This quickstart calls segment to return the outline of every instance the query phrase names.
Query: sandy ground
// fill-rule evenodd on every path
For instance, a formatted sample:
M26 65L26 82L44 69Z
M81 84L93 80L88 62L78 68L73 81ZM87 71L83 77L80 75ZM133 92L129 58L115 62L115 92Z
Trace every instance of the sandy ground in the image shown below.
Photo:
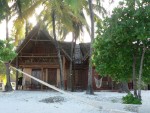
M71 96L52 91L14 91L12 92L0 92L0 113L128 113L128 112L133 113L150 113L150 91L142 91L142 100L143 104L141 105L130 105L122 104L121 98L126 95L125 93L111 92L95 92L95 95L86 95L85 92L80 92L68 93L74 96ZM123 111L127 111L127 112L123 112Z

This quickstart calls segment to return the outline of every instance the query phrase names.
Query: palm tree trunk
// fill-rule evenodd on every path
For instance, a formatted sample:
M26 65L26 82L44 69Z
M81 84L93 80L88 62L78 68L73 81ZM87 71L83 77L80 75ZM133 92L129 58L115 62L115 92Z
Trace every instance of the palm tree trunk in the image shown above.
M74 42L73 44L74 40L74 36L72 39L71 48L71 58L69 70L69 88L68 89L69 91L73 91L73 79L72 81L73 77L72 69L73 57L73 52ZM73 35L74 35L74 34L73 33Z
M12 87L10 81L10 75L9 62L5 62L6 72L6 77L7 81L5 87L5 91L12 91ZM6 40L10 39L9 38L8 33L9 35L8 28L8 16L6 16Z
M64 83L63 79L64 75L63 74L62 61L60 53L60 49L58 41L57 42L56 37L55 24L55 11L53 11L52 16L53 32L54 40L54 41L57 52L58 60L59 60L60 74L60 88L63 89L64 89Z
M139 76L138 83L138 98L141 99L141 87L142 75L143 67L144 57L146 49L144 46L143 50L140 64Z
M86 93L89 94L94 94L93 90L92 79L92 65L91 58L93 50L92 46L94 38L94 18L92 6L92 0L88 0L89 8L90 12L91 26L91 41L90 48L89 59L89 63L88 76L88 84Z
M76 65L75 65L75 54L73 54L73 56L72 56L73 58L72 59L73 59L73 62L72 63L73 63L73 72L72 73L74 73L72 74L72 91L74 91L75 90L75 87L74 87L75 86L75 83L76 81L75 80ZM75 46L76 46L76 38L74 36L75 41L73 46L73 53L75 51ZM75 35L74 35L75 36Z
M5 63L6 71L6 77L7 81L5 87L5 91L12 91L12 88L10 80L10 75L9 62L7 62Z

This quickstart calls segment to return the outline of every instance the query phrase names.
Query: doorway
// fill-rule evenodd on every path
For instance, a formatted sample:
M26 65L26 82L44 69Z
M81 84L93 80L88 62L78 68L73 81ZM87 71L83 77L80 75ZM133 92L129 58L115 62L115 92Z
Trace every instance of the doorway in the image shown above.
M32 73L31 73L33 77L40 79L41 79L41 70L39 69L32 69ZM31 88L34 89L40 89L41 85L40 83L33 79L31 79Z
M48 83L55 86L57 85L57 69L55 68L49 68L48 71Z

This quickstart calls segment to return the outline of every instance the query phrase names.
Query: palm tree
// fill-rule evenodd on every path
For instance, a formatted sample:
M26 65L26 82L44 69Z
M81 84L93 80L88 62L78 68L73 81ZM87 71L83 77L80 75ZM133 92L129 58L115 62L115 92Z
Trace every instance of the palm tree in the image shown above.
M88 77L88 85L86 93L89 94L94 94L93 90L92 79L92 63L91 58L93 50L92 46L94 38L94 17L92 5L92 0L88 0L89 8L90 12L91 26L91 35L90 33L91 38L90 49L89 58L89 62Z
M70 61L69 76L69 82L68 82L70 87L69 90L73 91L73 84L72 86L73 79L72 74L73 76L72 71L73 55L74 43L74 39L76 43L76 40L80 33L79 32L81 28L83 19L84 18L84 20L85 20L84 16L82 15L80 15L80 19L82 16L82 19L81 20L77 18L77 17L73 15L73 11L71 9L69 10L68 11L69 7L65 5L66 4L60 2L60 6L59 6L62 11L63 12L56 11L56 8L52 13L53 17L52 15L53 28L53 32L55 43L55 45L57 49L58 54L58 58L61 59L60 54L59 52L61 51L57 48L59 48L59 45L57 41L56 40L55 25L54 27L55 23L54 25L55 21L55 17L54 12L57 12L57 16L59 13L59 17L61 14L61 19L60 17L58 18L57 19L57 20L59 24L58 28L59 27L63 27L62 28L66 27L65 30L65 34L64 32L62 33L64 37L63 38L65 37L67 33L72 32L73 34L72 42L71 47ZM62 64L60 59L59 61L60 68L60 72L61 72ZM62 77L60 79L64 80L63 79L63 76L64 76L62 72L60 75L62 75ZM61 85L63 85L63 82L61 82ZM87 26L87 23L84 21L84 22L84 24L85 22ZM58 6L58 3L57 4ZM67 17L69 18L66 18Z
M74 24L76 19L77 21L77 17L74 16L73 12L64 2L60 1L54 1L50 3L45 5L46 6L42 13L41 13L40 17L44 17L43 21L45 22L47 27L50 28L51 28L51 22L52 20L52 25L54 40L57 51L59 61L60 71L61 86L63 86L63 77L64 75L63 76L62 63L60 54L60 50L59 43L57 42L56 35L56 28L58 32L59 31L59 34L61 36L64 38L68 32L69 32L75 31ZM71 72L70 76L72 73L72 58L73 54L72 56L73 50L73 42L72 44L71 50L70 67L70 74ZM50 13L52 15L52 19L48 17ZM69 81L73 78L69 77L70 79ZM72 82L70 82L70 85L72 85ZM59 29L60 29L61 29L60 32ZM44 13L47 12L49 13ZM77 32L77 29L76 30ZM58 39L58 36L57 37Z
M103 16L106 12L105 9L102 7L99 0L95 1L98 3L94 4L93 5L92 0L89 0L88 2L85 0L69 0L71 1L65 0L66 3L70 5L68 6L72 6L70 7L76 12L74 13L78 18L81 10L85 10L87 13L88 14L90 15L91 21L91 35L90 33L91 39L90 49L89 56L89 63L88 78L88 83L87 94L93 94L94 92L93 93L92 80L92 66L91 59L93 48L92 50L92 45L94 38L94 16L99 19L100 19L97 15L97 14L92 11L95 10L97 11L95 12L101 13ZM89 4L89 9L88 7ZM86 27L87 29L87 26Z
M63 75L64 77L63 72L62 61L60 53L60 48L57 40L56 39L56 35L55 26L56 28L55 23L55 10L53 10L52 15L52 21L53 29L53 33L55 45L57 52L57 54L59 62L60 72L60 88L63 89L64 89L64 88Z
M67 89L70 91L73 91L74 90L73 83L73 69L72 69L74 62L73 58L74 54L73 51L74 53L75 44L76 46L76 41L79 37L81 33L79 32L83 32L83 29L84 27L88 29L86 30L89 31L88 27L88 23L86 21L85 17L83 13L83 11L81 11L77 14L75 14L75 13L70 7L70 11L69 9L66 14L70 21L70 22L71 23L66 25L66 23L62 21L63 22L58 24L60 25L59 28L61 28L60 33L59 31L60 35L62 35L61 39L63 40L65 39L67 34L71 32L72 32L72 40L71 44L70 59L69 73L68 78L68 84L67 87L68 85Z
M82 11L80 11L78 15L75 17L73 17L72 21L73 25L72 28L73 26L73 31L71 31L72 33L72 41L71 50L71 54L70 69L69 67L70 72L69 70L70 74L69 72L70 78L69 76L70 80L70 87L72 92L74 90L73 85L73 78L72 67L72 63L75 64L75 61L73 59L74 53L73 53L75 50L74 51L75 47L77 38L78 40L81 33L82 31L83 33L83 28L88 28L86 29L89 33L88 24Z
M54 43L56 48L58 60L59 61L60 75L60 88L63 89L64 89L64 84L63 80L64 80L63 78L64 76L62 62L62 58L60 52L60 46L58 41L58 37L56 33L59 29L57 28L62 28L62 27L66 29L68 27L69 30L69 24L71 27L70 22L70 18L67 18L67 12L66 14L67 10L69 11L63 2L64 1L56 0L50 0L52 1L47 1L43 4L44 6L44 11L43 9L41 13L38 17L39 21L41 21L41 26L46 27L50 32L52 28L53 34L52 32L54 39ZM62 23L66 23L64 24L62 26Z
M92 50L92 45L94 37L94 16L92 7L92 3L91 0L89 0L89 8L91 20L91 39L90 50L89 59L89 63L88 78L88 83L87 94L94 94L93 90L92 81L92 66L91 62ZM79 12L79 10L85 8L87 10L86 3L86 1L84 5L83 2L79 2L79 1L77 2L81 5L75 6L75 8L74 9ZM72 0L72 3L77 1ZM79 7L80 6L82 7Z
M6 77L7 81L5 87L5 91L12 91L12 88L10 80L10 74L9 61L7 62L5 62L6 72ZM6 14L6 40L9 41L9 37L8 26L8 16ZM6 46L7 48L7 45Z

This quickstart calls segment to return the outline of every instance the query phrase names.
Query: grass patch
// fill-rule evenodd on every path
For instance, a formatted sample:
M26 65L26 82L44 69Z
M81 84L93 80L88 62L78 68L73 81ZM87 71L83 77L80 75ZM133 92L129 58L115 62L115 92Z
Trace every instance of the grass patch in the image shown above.
M141 100L134 96L134 95L130 93L128 94L122 98L123 103L126 104L142 104Z

